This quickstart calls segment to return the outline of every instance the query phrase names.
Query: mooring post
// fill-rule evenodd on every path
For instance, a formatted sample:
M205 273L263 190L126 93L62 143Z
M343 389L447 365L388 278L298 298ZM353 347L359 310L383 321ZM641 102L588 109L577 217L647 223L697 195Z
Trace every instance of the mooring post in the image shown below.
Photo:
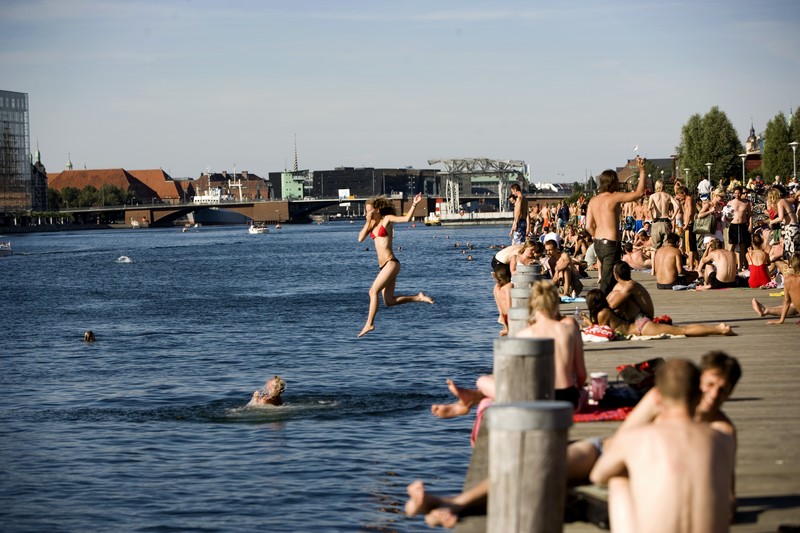
M566 490L566 453L568 430L572 423L572 405L568 402L539 401L492 405L486 412L486 420L489 430L489 495L487 513L487 533L521 532L553 533L562 531Z
M528 326L529 310L527 307L510 307L508 314L508 334L510 337L514 337L521 331Z
M527 309L529 305L529 301L531 289L529 287L521 288L512 287L510 291L511 303L511 307L519 307Z
M526 265L522 264L517 264L516 269L516 273L527 274L531 274L541 276L536 279L541 279L542 272L542 268L541 264Z
M495 384L495 404L524 401L554 400L554 380L555 376L554 353L554 341L550 339L505 337L494 340L494 365L493 372Z

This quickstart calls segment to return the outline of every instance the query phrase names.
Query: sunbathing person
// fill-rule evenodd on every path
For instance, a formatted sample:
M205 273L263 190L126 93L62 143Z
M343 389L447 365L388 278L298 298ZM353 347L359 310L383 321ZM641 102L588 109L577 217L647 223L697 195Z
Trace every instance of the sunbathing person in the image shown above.
M628 321L616 315L609 306L608 302L600 290L592 289L587 293L586 300L590 315L591 324L605 325L624 335L630 335L651 336L664 334L677 335L684 335L688 337L696 337L716 335L724 335L731 336L735 334L727 324L721 323L716 326L708 326L700 324L691 324L683 326L671 325L660 323L655 323L648 317L642 314L633 322Z
M650 258L646 258L641 248L634 249L632 243L627 242L623 244L623 254L621 260L629 264L632 269L639 270L648 269L652 267L652 262Z
M586 372L582 342L579 329L573 317L561 318L558 311L560 297L555 287L550 281L542 280L534 283L531 288L530 307L530 325L517 334L517 338L550 338L554 340L555 376L555 399L571 402L576 408L579 400L579 390L586 382ZM447 379L448 389L458 398L456 402L448 404L436 404L431 407L432 414L440 418L450 418L468 414L471 408L485 398L494 398L494 380L492 376L480 376L476 382L477 389L460 388L451 380Z
M609 517L615 531L682 532L700 532L727 531L730 518L729 497L735 462L735 439L715 430L707 425L694 420L694 413L701 399L699 370L689 360L673 359L660 366L656 373L656 394L659 414L659 423L619 430L606 447L589 476L594 483L609 485Z
M741 368L736 358L719 351L711 351L702 356L700 365L702 372L700 380L701 399L695 411L694 420L708 424L713 429L736 440L735 426L721 408L724 403L731 395L741 376ZM422 481L415 481L408 486L409 499L405 506L406 515L425 514L425 522L431 526L454 527L463 513L469 510L479 512L485 510L490 481L486 479L454 497L445 497L426 492ZM569 485L585 484L604 447L604 439L587 439L570 443L567 448L567 481ZM619 428L618 432L639 427L654 422L659 413L655 390L651 390L642 399ZM731 517L735 508L735 492L732 480L729 494Z
M642 314L650 319L654 318L654 305L651 296L645 287L639 283L631 279L631 268L627 262L620 262L615 265L613 271L617 283L608 295L607 300L612 309L620 316L629 321L633 321Z
M285 390L285 381L277 375L276 375L267 381L263 389L254 392L248 406L264 406L269 405L278 406L283 405L283 401L281 395Z
M693 271L686 271L684 268L684 256L679 247L680 237L674 233L669 233L666 237L665 245L660 248L657 252L654 259L654 270L656 274L657 289L671 289L675 286L685 286L694 282L698 276L697 272Z
M796 309L800 303L800 252L796 252L790 259L789 264L794 273L786 273L784 276L784 301L781 310L779 321L767 321L766 324L783 324L792 306Z

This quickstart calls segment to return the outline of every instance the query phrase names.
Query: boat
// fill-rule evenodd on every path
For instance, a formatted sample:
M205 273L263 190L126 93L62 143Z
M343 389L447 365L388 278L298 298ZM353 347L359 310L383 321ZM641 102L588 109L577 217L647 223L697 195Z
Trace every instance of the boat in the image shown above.
M441 226L441 220L439 216L435 213L431 212L424 220L424 222L426 226Z
M261 223L251 223L248 229L248 234L264 234L269 232L268 225Z
M0 256L8 256L13 255L13 251L12 250L10 240L8 243L4 242L0 243Z

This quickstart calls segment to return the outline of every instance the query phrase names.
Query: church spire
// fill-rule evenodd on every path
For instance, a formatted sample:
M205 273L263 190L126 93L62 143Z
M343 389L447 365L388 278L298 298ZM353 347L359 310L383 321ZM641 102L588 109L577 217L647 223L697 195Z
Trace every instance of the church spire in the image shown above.
M71 170L73 169L73 165L71 161L71 156L68 152L68 160L66 166L66 170Z
M40 164L41 164L41 152L40 154L38 139L37 140L36 144L35 163Z

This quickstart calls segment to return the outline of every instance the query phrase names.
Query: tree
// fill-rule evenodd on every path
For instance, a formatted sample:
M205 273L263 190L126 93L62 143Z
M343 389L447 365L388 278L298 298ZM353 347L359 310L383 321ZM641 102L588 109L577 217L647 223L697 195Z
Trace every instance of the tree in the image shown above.
M692 190L700 180L708 175L708 168L705 163L713 163L710 171L712 183L716 183L721 179L737 176L740 163L738 155L743 152L744 148L735 129L725 113L715 105L702 117L698 114L692 115L682 129L681 143L676 149L679 159L681 169L690 168L687 186Z
M676 153L678 154L681 168L689 168L687 187L691 190L694 190L695 186L702 178L697 177L705 175L705 161L703 155L701 142L702 132L702 117L697 113L692 115L682 129L681 138L681 143L676 149Z
M762 175L766 184L771 184L774 176L786 177L792 174L792 151L789 145L791 138L790 127L784 114L781 112L767 123L764 138L764 146L762 154ZM786 181L784 178L783 182L785 185Z
M797 108L791 118L790 127L790 132L791 140L794 141L800 142L800 107Z
M48 209L60 209L63 207L64 203L61 193L55 189L48 188L47 193L47 205Z
M99 206L101 202L99 192L94 186L88 185L80 191L78 199L78 205L81 207L90 207Z
M79 206L79 198L80 192L77 188L73 187L66 187L61 190L61 196L64 202L64 206L67 208Z

